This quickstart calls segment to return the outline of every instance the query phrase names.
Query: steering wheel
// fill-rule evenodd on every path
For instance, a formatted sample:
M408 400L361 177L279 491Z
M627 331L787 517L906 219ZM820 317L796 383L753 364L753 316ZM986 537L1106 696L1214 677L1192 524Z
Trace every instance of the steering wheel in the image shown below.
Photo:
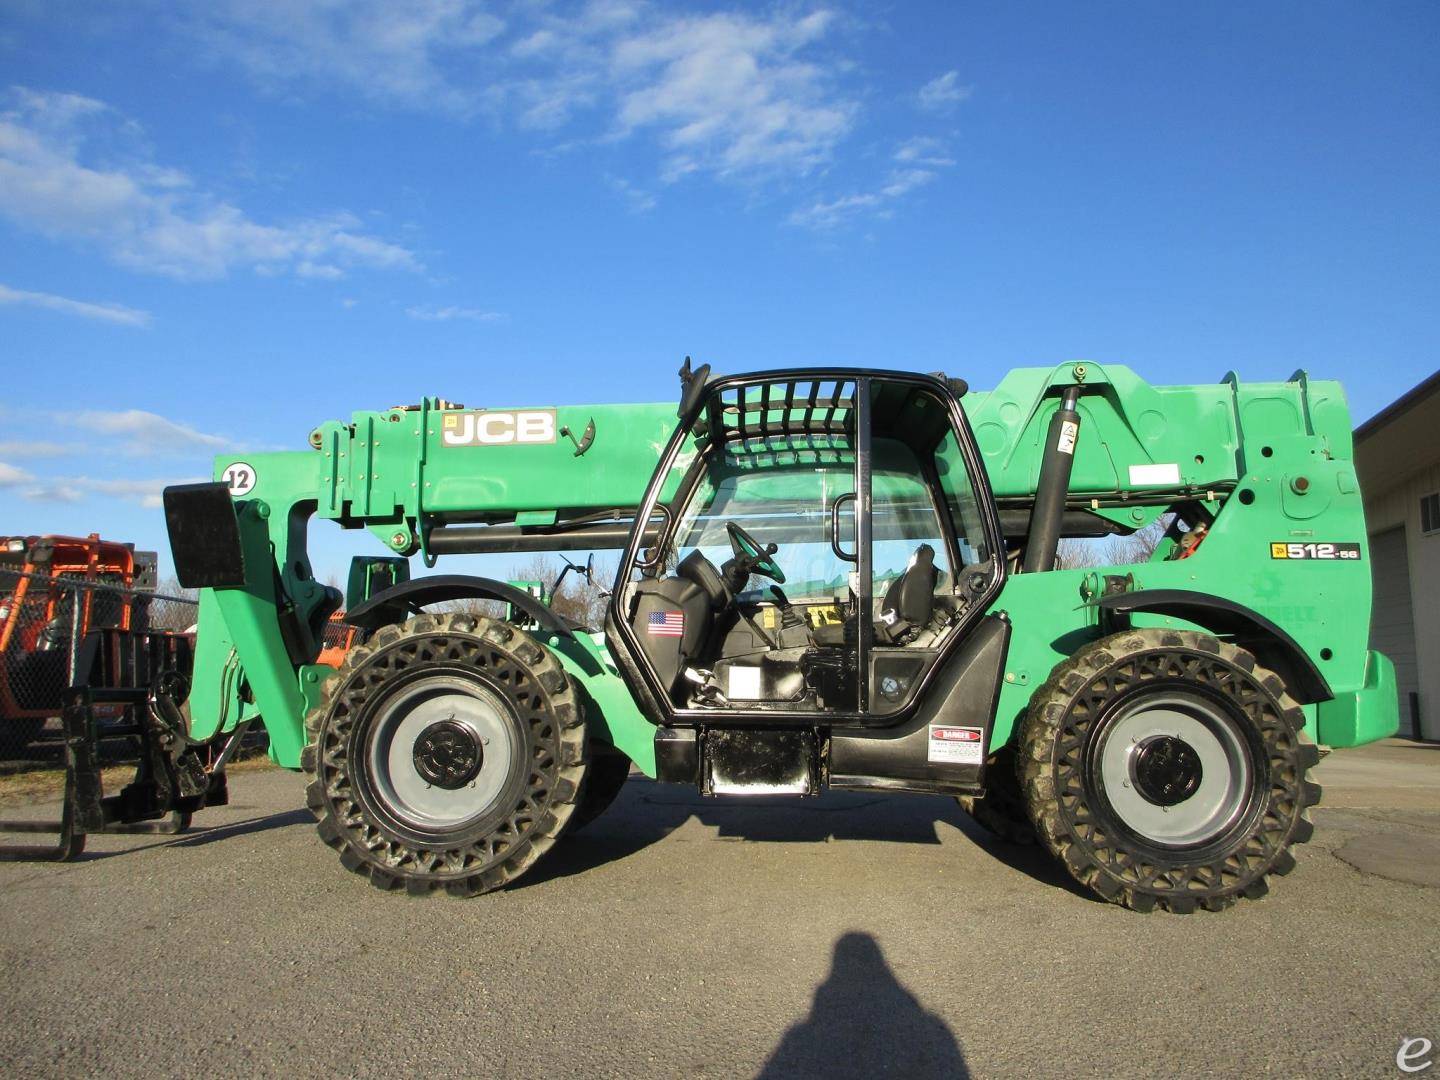
M782 585L786 580L784 573L772 558L778 549L774 543L764 547L747 531L733 521L728 521L726 527L732 549L737 558L747 563L750 572L769 578Z

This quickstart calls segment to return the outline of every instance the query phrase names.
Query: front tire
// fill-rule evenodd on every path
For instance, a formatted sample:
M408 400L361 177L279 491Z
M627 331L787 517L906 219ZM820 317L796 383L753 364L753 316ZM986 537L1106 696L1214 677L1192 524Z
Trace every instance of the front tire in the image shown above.
M1317 748L1303 739L1304 715L1278 675L1260 666L1250 652L1198 632L1143 628L1116 634L1086 647L1059 666L1033 699L1022 726L1020 774L1029 814L1042 841L1077 880L1108 901L1146 912L1158 906L1177 913L1222 909L1242 898L1259 898L1268 891L1267 876L1287 874L1295 865L1290 846L1308 840L1313 830L1305 811L1319 801L1320 789L1305 776L1318 759Z
M590 767L579 803L568 827L568 832L572 834L585 827L601 815L618 797L628 779L631 768L631 759L619 751L602 744L598 746L592 742Z
M442 889L451 895L470 896L497 888L520 876L553 845L573 817L588 767L584 718L572 683L554 655L522 631L482 615L423 615L377 631L368 642L351 648L339 672L327 682L322 702L306 719L309 741L301 765L314 777L306 793L321 839L339 853L342 864L380 888L425 895Z

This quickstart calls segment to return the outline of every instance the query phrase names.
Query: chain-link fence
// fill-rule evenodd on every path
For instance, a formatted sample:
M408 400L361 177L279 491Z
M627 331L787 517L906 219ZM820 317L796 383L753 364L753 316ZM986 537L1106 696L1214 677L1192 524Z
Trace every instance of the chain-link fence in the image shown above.
M85 634L105 628L193 631L198 604L194 599L126 589L111 575L45 575L0 568L0 775L37 767L53 767L63 756L59 721L64 695L74 679Z

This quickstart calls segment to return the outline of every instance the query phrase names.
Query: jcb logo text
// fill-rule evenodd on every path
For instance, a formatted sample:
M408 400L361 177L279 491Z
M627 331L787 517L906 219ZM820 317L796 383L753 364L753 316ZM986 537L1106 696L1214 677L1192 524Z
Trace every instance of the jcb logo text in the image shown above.
M547 444L556 442L555 410L499 411L484 410L446 413L442 427L443 442L445 446L478 446L520 444Z

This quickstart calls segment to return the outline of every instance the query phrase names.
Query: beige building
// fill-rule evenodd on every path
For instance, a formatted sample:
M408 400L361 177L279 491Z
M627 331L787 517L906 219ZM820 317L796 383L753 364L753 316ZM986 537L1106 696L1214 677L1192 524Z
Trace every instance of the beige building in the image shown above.
M1355 430L1355 461L1365 503L1374 586L1371 645L1395 662L1401 710L1400 734L1440 740L1440 375L1438 371Z

